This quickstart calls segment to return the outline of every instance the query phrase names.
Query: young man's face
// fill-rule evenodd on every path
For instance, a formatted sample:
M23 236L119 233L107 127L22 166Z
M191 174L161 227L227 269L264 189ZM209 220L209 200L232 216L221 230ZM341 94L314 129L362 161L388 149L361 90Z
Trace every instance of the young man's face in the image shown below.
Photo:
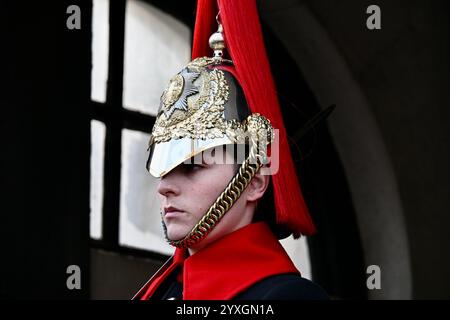
M236 164L203 164L181 164L162 178L161 178L157 189L160 197L162 217L166 227L167 237L171 240L179 240L185 237L199 221L221 193L222 193L232 178L236 174ZM241 198L235 203L218 224L203 242L209 242L237 229L244 223L249 222L243 220L242 213L245 208L245 200Z

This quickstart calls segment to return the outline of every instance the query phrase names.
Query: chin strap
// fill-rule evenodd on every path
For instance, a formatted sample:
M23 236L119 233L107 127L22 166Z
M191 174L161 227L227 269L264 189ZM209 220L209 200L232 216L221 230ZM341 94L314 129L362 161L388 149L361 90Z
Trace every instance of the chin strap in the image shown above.
M258 114L252 114L244 121L247 128L247 133L250 144L250 150L248 158L243 162L235 176L231 180L225 189L208 210L201 219L185 237L179 240L166 239L170 245L180 248L186 248L191 247L205 238L218 223L228 210L233 206L260 168L268 162L267 157L267 145L273 141L273 129L269 121L264 117Z

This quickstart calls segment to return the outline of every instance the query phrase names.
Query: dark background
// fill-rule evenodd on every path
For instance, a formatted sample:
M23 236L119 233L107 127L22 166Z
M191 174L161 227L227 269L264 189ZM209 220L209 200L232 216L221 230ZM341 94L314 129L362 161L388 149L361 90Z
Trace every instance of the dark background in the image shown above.
M336 299L450 299L450 169L450 110L449 61L450 51L449 4L443 1L378 1L382 11L382 30L370 31L365 28L367 1L285 1L263 1L260 6L265 40L306 200L320 232L309 240L314 279ZM90 119L104 117L114 127L134 117L119 110L110 116L103 115L101 108L90 101L91 57L91 1L60 1L56 4L9 2L0 3L0 19L3 83L0 98L1 114L1 193L2 197L0 297L14 299L48 299L129 298L163 261L163 256L119 248L114 227L118 216L114 208L117 191L111 187L108 216L111 226L106 241L98 243L89 239L89 191ZM121 99L124 1L111 1L110 76L107 93L111 103ZM195 1L148 1L193 27ZM309 118L330 104L336 104L337 108L327 121L301 140L295 140L296 133ZM372 264L382 265L383 289L372 293L366 287L366 267ZM82 273L82 290L68 290L66 268L73 264L80 266ZM66 8L73 3L81 7L81 30L68 30ZM112 186L119 185L116 159L110 161L112 175L104 177ZM401 216L383 208L399 199ZM134 121L138 126L151 128L153 120L144 117ZM366 113L355 112L351 105L361 106L354 101L364 101ZM395 184L384 183L383 176L390 176ZM335 69L338 64L346 65L346 69ZM381 191L377 198L372 191Z

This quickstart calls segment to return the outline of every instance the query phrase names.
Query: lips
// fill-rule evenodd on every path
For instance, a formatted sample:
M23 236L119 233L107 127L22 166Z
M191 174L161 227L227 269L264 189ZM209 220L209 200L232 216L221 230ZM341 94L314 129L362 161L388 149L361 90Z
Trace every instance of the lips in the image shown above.
M173 206L167 206L169 207L164 207L164 217L168 218L175 217L183 213L183 210L180 209Z

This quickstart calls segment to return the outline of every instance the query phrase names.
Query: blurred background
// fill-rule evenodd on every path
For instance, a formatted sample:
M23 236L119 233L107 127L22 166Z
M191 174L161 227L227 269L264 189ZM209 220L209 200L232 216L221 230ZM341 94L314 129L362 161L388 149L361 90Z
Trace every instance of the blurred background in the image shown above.
M160 96L169 79L189 61L196 4L195 0L72 0L57 4L5 2L0 3L0 27L4 82L0 95L2 152L1 181L2 207L0 269L0 298L12 299L130 299L173 251L163 238L155 189L156 182L145 170L148 137L154 122ZM298 240L284 239L282 243L304 276L317 282L335 299L450 299L450 18L450 4L445 1L408 1L258 0L265 42L303 192L318 230L315 236ZM329 118L305 136L299 137L302 126L319 111L333 104L337 106ZM380 8L381 29L369 30L366 25L368 7L374 3ZM81 287L70 290L67 285L70 265L79 266ZM367 283L372 265L380 267L381 289L369 289ZM77 11L67 10L72 4L78 7L79 28L68 28Z

